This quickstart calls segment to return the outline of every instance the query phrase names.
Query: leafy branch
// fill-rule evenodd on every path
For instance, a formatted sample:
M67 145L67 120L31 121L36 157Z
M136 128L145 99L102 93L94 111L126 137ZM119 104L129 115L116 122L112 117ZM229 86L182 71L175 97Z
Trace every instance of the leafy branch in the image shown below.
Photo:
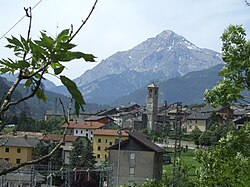
M6 38L9 44L5 46L13 51L17 59L16 61L9 58L0 60L0 73L4 74L8 73L13 74L18 71L18 76L6 94L1 100L0 105L0 132L4 129L5 125L4 120L4 114L9 108L11 106L27 100L35 96L40 100L46 101L47 98L41 83L45 79L44 75L48 73L48 69L52 68L54 75L59 77L62 83L67 89L71 95L72 99L68 108L68 116L70 113L72 100L74 100L74 105L76 114L79 114L80 109L85 103L82 95L73 81L62 74L62 73L65 68L64 63L77 59L82 59L87 62L95 62L95 57L94 55L72 50L77 46L75 44L71 43L74 38L79 32L89 19L93 12L98 1L96 0L86 19L82 23L76 32L73 35L73 26L69 29L65 29L58 34L56 38L53 38L47 35L45 31L40 32L41 36L38 40L34 40L30 37L32 17L31 8L25 8L26 15L29 19L29 24L28 28L27 39L23 38L21 34L19 39L13 36L10 38ZM21 167L34 164L50 157L61 145L64 140L69 122L69 117L66 117L65 110L64 110L65 121L68 124L64 131L63 138L53 149L50 153L37 159L16 165L10 168L0 171L0 176L16 170ZM24 81L24 87L31 92L27 95L15 101L12 97L14 92L21 81ZM63 108L64 108L61 99L60 101Z

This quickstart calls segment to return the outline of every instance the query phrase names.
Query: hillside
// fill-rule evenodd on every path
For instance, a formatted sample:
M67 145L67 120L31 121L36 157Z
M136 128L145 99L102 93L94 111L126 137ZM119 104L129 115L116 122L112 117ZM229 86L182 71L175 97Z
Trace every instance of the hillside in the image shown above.
M191 72L184 76L170 79L166 81L158 82L157 84L159 87L159 103L163 103L165 100L169 103L182 102L185 104L192 104L203 103L203 94L205 90L213 87L217 81L221 79L218 75L219 70L224 66L221 64L211 68L199 71ZM143 105L145 105L146 100L147 88L146 86L143 88L139 89L132 93L124 97L119 98L111 104L114 105L126 104L130 102L134 102Z

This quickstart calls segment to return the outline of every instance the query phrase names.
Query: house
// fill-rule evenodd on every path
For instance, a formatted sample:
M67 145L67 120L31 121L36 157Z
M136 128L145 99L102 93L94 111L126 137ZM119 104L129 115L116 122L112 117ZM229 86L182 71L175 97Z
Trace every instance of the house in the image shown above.
M122 113L118 113L111 116L116 124L121 127L124 128L125 126L124 127L124 123L127 119L131 119L135 117L135 115L133 113L129 112L120 112Z
M80 137L71 135L66 135L62 144L60 148L61 148L62 152L62 157L63 161L65 164L69 164L69 153L72 149L73 148L72 146L73 142L74 142ZM41 141L43 141L51 143L55 143L61 141L63 139L63 135L59 134L47 134L42 137ZM85 138L84 136L83 138Z
M207 130L209 125L209 123L211 120L215 120L221 122L223 121L222 117L218 114L217 115L213 115L209 113L194 112L188 116L187 119L186 123L187 129L187 133L191 133L194 128L197 127L203 132Z
M81 122L75 121L70 121L69 126L66 122L63 126L62 124L62 128L66 128L68 125L68 128L66 134L69 135L77 136L86 137L92 142L93 138L93 134L96 129L103 129L106 124L98 122L86 121L79 121Z
M117 130L100 129L96 129L98 130L95 130L93 140L93 152L97 162L104 161L108 158L108 154L106 150L109 147L115 144L119 141L119 135L117 131ZM120 131L122 132L121 136L121 140L124 140L128 138L128 134L124 131Z
M116 144L112 146L107 149L109 153L109 163L111 167L112 165L113 171L113 183L115 187L121 185L127 184L131 184L131 185L135 183L139 185L143 183L148 179L161 179L162 175L162 170L163 152L164 150L155 144L150 141L146 135L140 132L127 132L129 135L128 139L120 143Z
M64 116L64 114L60 112L50 111L45 111L44 115L44 119L45 121L53 119L60 120L62 120Z
M139 105L135 103L128 103L130 104L120 106L119 109L119 111L126 112L131 112L135 110L139 110L141 108L140 105Z
M214 113L220 115L224 120L233 119L233 113L234 113L233 109L232 109L229 107L225 107L219 106L215 108L210 105L207 105L200 110L198 111L202 113L207 113L211 114Z
M29 161L33 159L33 155L34 147L41 141L36 138L30 138L26 136L22 137L17 137L13 136L11 137L0 137L0 160L11 164L18 164L23 163Z

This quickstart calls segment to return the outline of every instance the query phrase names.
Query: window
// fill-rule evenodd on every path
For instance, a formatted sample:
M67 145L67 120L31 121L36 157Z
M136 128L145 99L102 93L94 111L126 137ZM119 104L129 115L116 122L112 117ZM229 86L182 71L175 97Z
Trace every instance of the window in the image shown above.
M85 130L88 132L88 129Z
M21 159L16 159L16 164L20 164L21 163Z
M88 137L88 133L86 133L86 137Z
M93 134L93 131L89 132L92 134Z
M73 134L73 130L71 130L70 133Z
M81 129L81 134L83 134L83 131Z
M21 148L17 148L17 153L21 153Z
M135 160L135 153L133 152L131 153L130 154L130 160Z
M102 147L98 146L98 150L101 150L101 148Z
M100 154L99 155L98 153L97 158L100 158Z
M76 130L76 134L78 134L78 130Z
M5 149L5 152L9 152L9 148L7 146Z
M101 139L99 137L98 142L99 143L101 143Z
M112 142L109 142L110 147L112 144Z
M106 160L107 156L105 153L105 158Z
M9 158L5 158L5 161L9 161Z
M197 120L194 122L197 123Z
M134 167L130 167L129 169L129 173L130 177L134 176L135 172L135 168Z
M106 140L106 144L108 142L107 138Z

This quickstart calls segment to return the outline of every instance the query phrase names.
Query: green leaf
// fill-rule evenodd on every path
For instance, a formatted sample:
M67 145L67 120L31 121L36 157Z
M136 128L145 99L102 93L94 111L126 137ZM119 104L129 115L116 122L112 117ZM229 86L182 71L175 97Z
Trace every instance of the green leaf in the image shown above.
M54 68L54 72L57 76L59 74L64 70L65 66L60 66L62 67Z
M12 38L7 38L8 42L15 45L16 46L17 46L21 48L23 48L23 46L21 42L16 38L12 36Z
M65 85L67 89L70 93L72 97L75 101L75 110L77 115L79 114L79 110L81 105L85 104L84 99L83 101L83 97L81 93L78 89L75 83L71 80L65 76L60 76L60 78L61 82Z
M93 58L97 58L91 54L87 54L80 52L67 52L60 61L71 61L71 60L83 58L86 62L95 62L95 59Z
M45 102L47 100L47 96L45 95L43 90L40 88L39 87L36 93L37 98L43 100Z
M21 69L24 68L26 68L30 66L30 64L26 61L20 60L22 61L18 61L18 64Z
M10 71L10 69L8 68L0 68L0 72L3 74L4 74Z
M41 40L40 39L41 43L40 44L48 49L51 49L49 50L53 49L54 45L54 41L51 37L47 36L44 32L41 32L42 37L40 38Z
M29 46L27 41L20 35L21 41L26 51L30 50L29 49Z
M33 80L34 79L31 78L27 79L28 80L24 83L24 87L26 87L26 88L30 87L33 82Z
M58 35L56 39L57 42L64 42L68 40L70 36L69 35L69 29L66 29L64 30L60 33Z

